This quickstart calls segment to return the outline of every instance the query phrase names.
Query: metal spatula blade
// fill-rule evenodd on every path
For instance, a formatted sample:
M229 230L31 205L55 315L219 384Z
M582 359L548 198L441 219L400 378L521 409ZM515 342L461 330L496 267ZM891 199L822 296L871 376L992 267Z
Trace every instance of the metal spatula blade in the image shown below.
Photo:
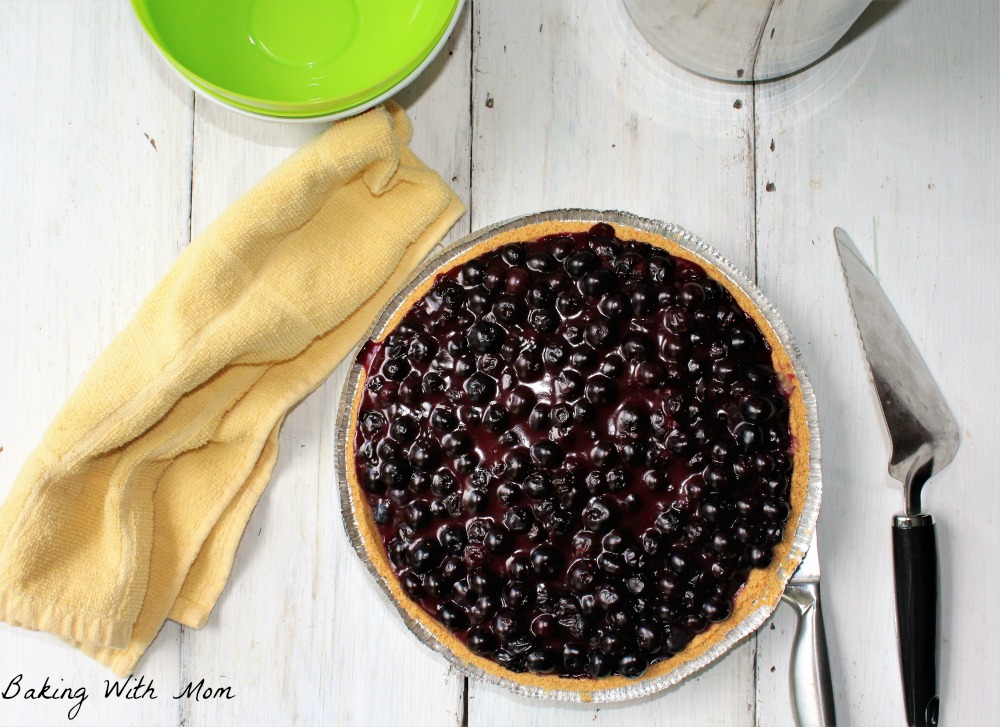
M958 425L925 363L886 295L844 230L836 228L834 232L855 319L892 443L892 454L889 464L889 474L904 484L906 514L920 513L920 488L927 479L948 464L956 454L960 438ZM915 478L921 469L926 474L922 481Z

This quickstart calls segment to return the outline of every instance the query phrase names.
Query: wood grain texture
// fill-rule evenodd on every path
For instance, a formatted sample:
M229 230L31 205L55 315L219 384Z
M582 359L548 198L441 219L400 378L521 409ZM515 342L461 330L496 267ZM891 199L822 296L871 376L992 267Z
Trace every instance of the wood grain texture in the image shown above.
M994 477L985 457L995 437L998 388L995 373L998 309L992 297L1000 262L996 245L1000 183L1000 62L1000 18L994 1L943 3L909 0L898 3L876 3L838 52L802 74L758 89L758 193L760 285L780 309L801 346L819 399L825 486L820 535L827 626L838 711L845 723L880 724L901 723L903 711L897 656L890 537L891 515L901 509L901 488L886 472L889 446L852 319L832 237L833 226L845 227L870 262L927 361L961 425L964 440L953 464L930 481L923 504L938 519L941 571L941 721L947 724L984 724L995 721L1000 697L990 685L1000 677L995 649L1000 633L993 605L1000 581L994 562L999 545L990 482ZM761 632L759 713L763 724L787 724L791 717L779 697L786 689L781 668L786 643L780 632Z
M712 82L681 70L660 57L634 29L621 2L471 0L448 48L399 99L415 122L414 150L449 181L471 208L447 239L512 216L565 206L621 209L687 226L752 275L780 310L802 348L821 406L825 493L820 535L828 634L840 721L845 724L900 724L902 711L895 641L889 527L902 495L884 470L889 448L843 287L830 230L843 225L875 268L959 418L964 438L956 460L926 490L925 505L938 519L942 581L941 718L954 726L991 723L1000 709L995 596L1000 589L992 480L986 457L997 434L1000 390L994 373L1000 309L992 300L1000 259L994 239L1000 222L1000 10L994 0L878 0L831 55L799 75L754 87ZM0 498L73 387L191 237L321 127L253 121L193 97L143 37L126 2L0 0L0 317L6 336L0 359ZM341 523L333 455L335 405L343 378L342 369L289 416L274 477L246 531L232 579L208 625L198 632L168 624L138 668L156 683L158 700L128 703L101 698L109 672L51 637L0 625L0 691L20 672L28 686L85 686L89 693L76 724L230 724L461 725L514 725L792 724L786 673L794 619L784 607L756 635L692 681L639 703L599 708L527 701L488 685L466 681L406 631L351 549ZM70 704L0 699L0 725L60 724ZM186 681L202 679L213 686L233 686L234 701L181 702L170 699Z
M736 265L753 273L753 160L751 88L704 80L669 64L642 39L621 3L562 2L474 3L472 225L476 228L517 215L562 207L620 209L682 224L709 240ZM657 697L628 705L608 707L564 706L514 697L501 688L470 682L469 725L682 724L752 724L754 704L753 679L754 642L750 639L696 679Z
M5 341L0 350L0 495L5 497L18 471L61 405L111 338L127 323L141 300L168 268L181 241L187 238L191 143L191 94L166 70L134 23L126 3L34 2L0 2L0 71L4 97L0 105L0 315ZM97 698L111 672L49 635L28 632L0 624L0 692L19 674L23 674L21 693L41 687L46 676L54 687L85 687L90 694L77 721L101 724L169 723L178 720L178 704L168 698L131 704ZM177 687L179 658L178 627L168 625L144 661L143 672L165 691ZM17 699L0 701L0 724L46 725L65 721L69 703Z
M346 368L342 366L329 380L290 414L281 433L279 463L243 537L232 578L207 626L201 631L184 630L182 638L182 683L203 677L219 684L232 684L239 697L231 701L187 702L182 717L185 724L279 724L426 725L459 724L462 718L464 678L410 634L374 583L348 541L341 520L335 469L335 416ZM256 181L326 125L290 125L245 118L199 99L196 106L193 211L194 235ZM418 82L399 97L415 122L414 151L460 192L468 190L469 123L468 92L470 40L465 19L444 51ZM461 222L448 239L468 232Z

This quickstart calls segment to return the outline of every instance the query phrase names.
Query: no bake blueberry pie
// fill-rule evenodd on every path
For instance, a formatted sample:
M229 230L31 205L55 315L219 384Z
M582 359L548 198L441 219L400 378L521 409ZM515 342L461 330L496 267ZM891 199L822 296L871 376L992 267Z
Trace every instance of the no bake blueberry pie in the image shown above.
M384 337L363 347L358 359L364 370L350 414L347 475L366 552L409 613L464 661L524 685L587 692L661 674L706 651L750 611L780 595L794 528L805 499L809 444L802 393L787 354L765 319L740 289L712 266L667 238L637 229L600 223L547 222L504 232L476 246L415 290L389 323Z

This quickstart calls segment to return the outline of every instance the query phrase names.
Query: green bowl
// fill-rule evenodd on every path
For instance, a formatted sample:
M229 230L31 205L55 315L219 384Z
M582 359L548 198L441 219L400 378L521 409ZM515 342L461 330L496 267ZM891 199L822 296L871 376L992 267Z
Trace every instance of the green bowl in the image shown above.
M250 114L275 118L311 120L338 118L358 113L386 99L407 84L435 57L456 23L464 0L132 0L132 6L143 28L169 62L193 88L214 100Z

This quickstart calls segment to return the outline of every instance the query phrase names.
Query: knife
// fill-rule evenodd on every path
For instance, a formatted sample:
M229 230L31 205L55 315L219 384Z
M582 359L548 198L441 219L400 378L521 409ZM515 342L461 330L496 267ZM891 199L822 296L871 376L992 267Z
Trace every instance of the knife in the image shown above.
M937 725L939 704L936 675L937 664L938 574L936 538L933 516L922 511L920 496L924 484L952 460L959 446L959 428L933 378L889 300L845 231L836 227L834 234L855 318L892 445L889 474L903 483L904 511L894 516L892 529L899 652L907 721L909 725Z
M836 724L832 685L820 596L820 568L815 530L808 551L786 586L782 599L793 607L798 617L797 626L791 654L790 683L793 710L796 722L801 727L819 727Z

